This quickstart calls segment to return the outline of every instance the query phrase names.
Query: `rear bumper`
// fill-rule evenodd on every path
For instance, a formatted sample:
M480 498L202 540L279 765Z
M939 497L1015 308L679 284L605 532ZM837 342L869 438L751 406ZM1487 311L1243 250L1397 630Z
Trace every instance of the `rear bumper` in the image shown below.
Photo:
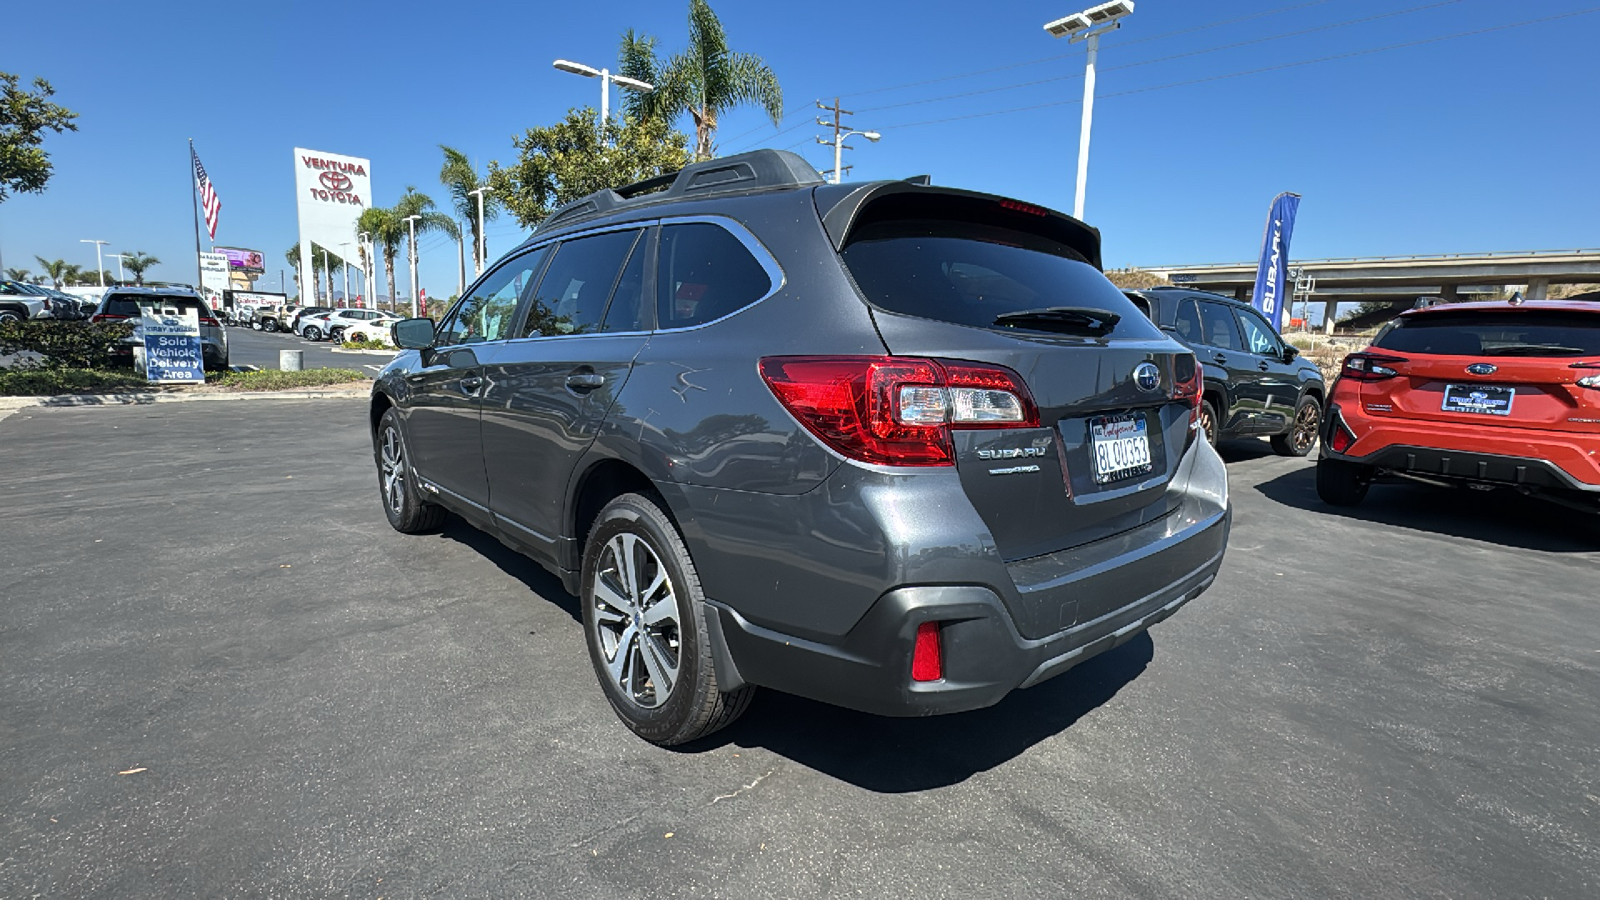
M799 635L753 622L728 603L708 601L708 621L721 684L726 690L748 682L871 713L894 716L917 716L959 712L993 705L1014 689L1032 686L1127 641L1173 613L1212 585L1223 560L1232 520L1222 463L1202 441L1185 459L1188 488L1176 510L1161 519L1095 543L989 571L991 580L952 578L953 583L900 586L883 592L847 631L840 636ZM1036 639L1025 636L1013 614L1020 598L1027 605L1089 603L1107 612ZM911 657L919 624L940 621L945 676L938 681L916 682L911 679ZM1019 590L1018 581L1049 572ZM996 570L1012 577L992 578Z
M1600 494L1600 435L1530 429L1490 429L1436 422L1414 423L1367 415L1346 405L1331 406L1321 443L1323 457L1378 467L1395 472L1464 481L1506 485L1539 490L1558 489ZM1357 440L1343 452L1332 451L1332 432L1342 421Z

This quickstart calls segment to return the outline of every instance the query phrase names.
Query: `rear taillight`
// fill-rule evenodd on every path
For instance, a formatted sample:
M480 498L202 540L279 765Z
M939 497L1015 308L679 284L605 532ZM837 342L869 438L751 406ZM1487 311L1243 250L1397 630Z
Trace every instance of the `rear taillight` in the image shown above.
M1346 358L1341 371L1342 376L1359 381L1377 381L1396 376L1398 372L1389 365L1407 362L1406 358L1360 353L1354 353Z
M1594 374L1581 377L1576 381L1577 385L1587 388L1596 389L1600 389L1600 374ZM1576 363L1570 367L1574 369L1600 370L1600 362L1595 363Z
M198 320L198 324L202 326L220 327L220 322L216 319L212 317L200 317Z
M1203 365L1191 356L1179 356L1175 361L1173 393L1173 400L1188 404L1190 410L1189 425L1192 432L1201 428L1201 409L1203 394Z
M920 682L936 681L942 679L942 649L940 637L940 622L922 622L918 627L915 640L911 671L913 680Z
M90 324L117 321L125 321L128 317L123 315L99 313L92 316L89 320Z
M760 360L760 372L777 398L814 436L851 459L884 465L933 466L954 464L954 447L951 429L976 429L1038 427L1038 411L1024 383L1016 373L1003 367L958 361L882 356L832 356L824 357L770 357Z

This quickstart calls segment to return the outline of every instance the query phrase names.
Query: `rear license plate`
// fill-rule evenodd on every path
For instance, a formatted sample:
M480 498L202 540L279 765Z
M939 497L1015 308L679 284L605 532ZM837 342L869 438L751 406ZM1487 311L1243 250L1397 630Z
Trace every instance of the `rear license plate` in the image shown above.
M1515 392L1513 388L1501 386L1446 384L1441 409L1447 412L1454 412L1506 416L1510 415Z
M1094 463L1094 475L1096 483L1103 484L1147 473L1153 470L1146 421L1142 414L1099 417L1090 419L1091 447Z

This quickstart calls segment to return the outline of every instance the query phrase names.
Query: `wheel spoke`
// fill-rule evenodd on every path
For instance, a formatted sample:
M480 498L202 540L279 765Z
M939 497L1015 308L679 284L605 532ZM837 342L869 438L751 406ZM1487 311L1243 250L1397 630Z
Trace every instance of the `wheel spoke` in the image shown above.
M678 666L669 662L665 648L661 647L658 638L647 631L640 634L640 648L645 667L655 688L655 698L658 704L664 700L671 691L677 675Z
M596 576L594 586L596 599L615 610L625 618L629 618L634 610L634 604L626 594L620 593L608 584L602 573ZM603 608L597 605L596 610Z
M614 609L596 604L593 612L599 623L605 626L619 626L626 622L631 621L629 616Z
M616 536L610 543L616 573L623 593L627 597L628 609L634 608L637 604L633 558L637 539L634 535L625 532Z
M656 574L647 588L640 592L639 597L642 605L650 604L652 600L668 581L666 568L657 561Z
M614 655L607 662L607 670L613 682L631 694L627 683L628 669L628 660L634 649L634 645L637 633L630 621L618 637Z
M677 624L678 619L675 599L670 593L645 609L642 614L642 620L646 625L654 627L666 622Z

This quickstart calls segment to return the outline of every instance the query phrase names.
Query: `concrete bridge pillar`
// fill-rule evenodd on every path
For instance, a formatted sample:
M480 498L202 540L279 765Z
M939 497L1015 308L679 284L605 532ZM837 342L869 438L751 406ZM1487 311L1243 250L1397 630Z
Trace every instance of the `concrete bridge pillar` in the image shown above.
M1458 285L1452 284L1446 284L1441 289L1440 294L1444 302L1449 303L1457 302L1459 297L1458 292Z
M1331 300L1325 302L1324 325L1324 333L1330 336L1333 332L1337 305L1337 301Z
M1549 281L1546 277L1541 279L1531 279L1527 287L1527 291L1524 297L1525 300L1546 300Z

